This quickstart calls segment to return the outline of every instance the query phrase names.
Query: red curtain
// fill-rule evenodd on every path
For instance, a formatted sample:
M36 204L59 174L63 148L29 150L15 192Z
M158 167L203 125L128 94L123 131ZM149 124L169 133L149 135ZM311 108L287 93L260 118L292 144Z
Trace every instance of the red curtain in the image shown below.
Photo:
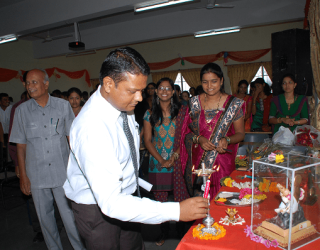
M9 81L14 78L18 75L18 71L8 69L0 68L0 82L5 82Z
M243 51L239 51L227 52L228 54L228 58L235 61L242 62L249 62L254 61L260 58L268 53L271 49L260 49L262 50ZM213 62L217 60L224 55L225 52L218 52L220 53L209 55L198 56L184 57L183 59L191 63L204 65L205 64L211 62ZM181 58L176 58L171 60L162 62L154 63L148 63L149 66L151 70L158 70L166 68L173 65L181 60Z
M85 73L85 80L90 88L91 85L90 80L90 76L87 70L73 71L75 72L69 71L68 71L55 67L52 68L49 68L45 69L49 77L49 78L53 75L55 70L66 75L67 76L72 79L78 79L82 77ZM19 77L19 72L15 70L6 69L4 68L0 68L0 82L6 82L18 77ZM21 70L22 74L26 71L22 70Z

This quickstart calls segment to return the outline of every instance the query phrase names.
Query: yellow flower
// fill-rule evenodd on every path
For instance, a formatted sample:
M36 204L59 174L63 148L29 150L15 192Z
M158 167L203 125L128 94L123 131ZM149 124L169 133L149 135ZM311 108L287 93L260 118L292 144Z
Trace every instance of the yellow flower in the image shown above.
M204 226L203 224L200 224L193 229L193 237L200 239L207 240L217 240L224 237L226 235L226 231L223 226L219 225L216 221L216 223L214 223L212 227L214 227L219 232L221 232L216 235L214 235L204 232L204 233L200 230L205 227Z
M280 163L284 161L284 156L280 154L277 154L276 157L275 161L277 162L275 163Z
M259 153L261 151L257 150L255 151L253 152L255 153Z
M224 202L223 203L227 201L227 199L225 198L220 198L216 201L220 202Z
M232 183L235 181L229 177L224 180L224 185L228 187L232 187Z

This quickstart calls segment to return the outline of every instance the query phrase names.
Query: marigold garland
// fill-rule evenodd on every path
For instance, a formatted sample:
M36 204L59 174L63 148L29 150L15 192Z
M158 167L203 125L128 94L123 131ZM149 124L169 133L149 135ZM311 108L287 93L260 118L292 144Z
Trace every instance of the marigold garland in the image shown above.
M226 231L223 226L219 225L216 221L212 226L212 227L216 228L219 233L218 235L214 235L204 232L204 233L200 230L205 227L204 226L203 224L198 224L193 230L193 237L203 240L217 240L224 237L226 235Z
M216 201L220 202L224 202L223 203L227 201L227 199L225 198L220 198Z
M227 178L225 178L224 183L224 185L228 187L232 187L232 183L235 181L229 177Z
M260 182L259 185L259 190L262 192L269 192L270 181L264 178L263 177L263 182Z
M268 197L264 194L260 194L258 195L254 195L254 199L263 200L267 198ZM252 195L250 194L248 194L244 196L244 198L249 199L250 199Z
M272 182L270 185L269 190L269 192L279 192L279 189L277 187L277 183L276 182Z

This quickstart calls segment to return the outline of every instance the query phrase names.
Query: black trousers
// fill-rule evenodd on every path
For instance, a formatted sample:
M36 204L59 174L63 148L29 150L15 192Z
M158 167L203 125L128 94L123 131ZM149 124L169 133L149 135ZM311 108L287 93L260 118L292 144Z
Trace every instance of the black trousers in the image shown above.
M138 250L145 249L141 234L141 224L138 223L126 222L111 218L103 214L98 206L99 205L92 205L78 204L72 201L72 208L78 230L81 236L85 241L87 250Z

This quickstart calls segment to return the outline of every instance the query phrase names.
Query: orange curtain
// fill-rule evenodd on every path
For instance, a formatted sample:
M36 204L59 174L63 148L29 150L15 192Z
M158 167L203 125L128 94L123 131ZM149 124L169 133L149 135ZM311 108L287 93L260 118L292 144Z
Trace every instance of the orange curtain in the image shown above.
M200 78L200 74L201 68L197 68L195 69L181 70L181 73L183 77L186 81L190 87L194 87L195 88L200 85L201 85Z
M253 78L261 65L261 63L251 63L249 64L227 65L229 79L230 79L231 90L233 94L237 93L238 88L238 84L240 80L246 80L250 83Z
M178 71L167 71L165 72L158 72L152 73L152 81L155 83L157 83L161 78L168 77L174 81L175 82L177 75L180 72Z
M235 61L242 62L247 62L254 61L260 58L268 53L271 49L260 49L262 50L244 51L235 51L227 52L228 54L228 58L229 58ZM191 63L204 65L205 64L211 62L213 62L217 60L224 55L224 51L216 54L199 56L184 57L183 59ZM151 70L158 70L166 68L171 66L180 61L181 61L181 58L176 58L167 61L155 63L148 63L149 66Z
M82 77L85 73L85 80L90 88L91 84L90 83L90 78L89 74L87 70L73 71L75 72L69 71L68 71L55 67L51 68L45 69L49 77L49 78L53 75L55 70L68 76L69 78L74 79L78 79ZM18 77L19 77L19 73L18 71L2 68L0 68L0 82L6 82ZM23 75L23 73L26 71L21 71Z

